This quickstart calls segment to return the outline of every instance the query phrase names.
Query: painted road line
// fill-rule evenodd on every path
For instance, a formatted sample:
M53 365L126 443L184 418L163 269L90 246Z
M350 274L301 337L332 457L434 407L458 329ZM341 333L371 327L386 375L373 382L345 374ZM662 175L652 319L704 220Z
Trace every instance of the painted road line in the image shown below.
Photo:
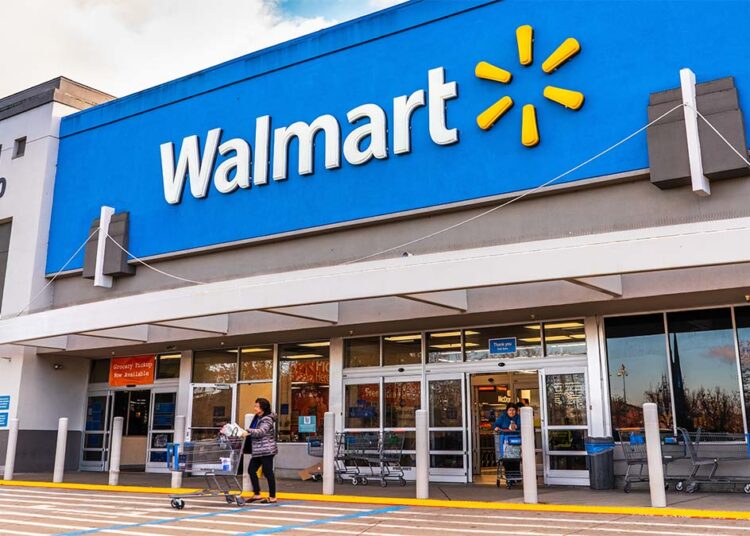
M264 529L259 531L253 531L241 533L237 536L246 536L268 534L274 534L294 530L298 530L310 527L315 527L326 524L341 522L351 519L356 519L400 510L404 507L396 506L388 507L367 511L341 515L330 518L315 520L310 522L268 529Z
M1 530L2 530L2 534L25 536L40 536L40 532L25 532L8 529L4 526L3 526ZM11 523L7 523L5 524L9 524Z
M735 526L707 524L693 525L686 525L682 523L671 523L658 521L631 521L627 519L607 520L596 518L583 519L579 518L564 518L506 515L498 515L494 514L488 515L483 515L482 519L492 519L500 521L513 521L517 520L536 521L546 521L554 523L558 523L562 521L571 523L608 524L620 524L625 525L648 526L681 527L687 526L704 529L713 530L729 530L750 531L750 526ZM432 510L428 512L411 509L401 511L399 515L436 516ZM441 512L438 516L445 517L462 517L475 518L477 514L451 513L445 513Z

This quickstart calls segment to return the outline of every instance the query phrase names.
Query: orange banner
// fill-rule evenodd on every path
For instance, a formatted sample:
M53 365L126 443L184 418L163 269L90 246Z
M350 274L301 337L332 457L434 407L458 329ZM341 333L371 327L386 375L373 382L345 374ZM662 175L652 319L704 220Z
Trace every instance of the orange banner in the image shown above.
M112 358L110 363L109 384L112 387L122 387L132 385L136 385L153 384L155 376L155 356L154 355L144 356L120 358Z

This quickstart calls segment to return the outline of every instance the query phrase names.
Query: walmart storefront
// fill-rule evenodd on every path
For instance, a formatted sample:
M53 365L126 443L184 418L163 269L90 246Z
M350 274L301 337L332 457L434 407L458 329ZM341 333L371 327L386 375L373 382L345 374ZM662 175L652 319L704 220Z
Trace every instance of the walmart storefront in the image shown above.
M402 463L413 468L415 409L429 409L432 479L482 483L494 466L489 423L512 401L533 406L537 420L540 470L547 483L587 484L583 439L640 424L642 403L657 402L663 426L747 433L750 396L750 187L744 117L750 80L743 30L750 17L744 2L725 2L718 11L708 2L538 2L473 0L457 2L414 1L292 41L63 119L47 257L48 278L61 271L49 305L0 322L0 343L32 345L41 356L86 363L91 373L52 389L78 389L82 396L77 432L83 469L105 470L111 417L124 415L131 467L163 471L164 445L173 439L175 415L186 415L191 439L211 437L224 422L240 422L258 395L271 399L280 417L278 468L289 475L315 461L307 456L306 439L321 432L323 412L335 411L338 429L354 433L397 430L406 436Z

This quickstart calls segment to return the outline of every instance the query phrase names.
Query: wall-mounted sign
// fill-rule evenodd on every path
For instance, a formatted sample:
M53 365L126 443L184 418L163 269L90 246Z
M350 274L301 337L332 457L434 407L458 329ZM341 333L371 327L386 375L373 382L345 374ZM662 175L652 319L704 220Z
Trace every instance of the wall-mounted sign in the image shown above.
M489 340L489 355L493 356L502 355L515 354L517 350L517 339L513 336L508 338L498 338Z
M8 427L8 418L9 414L6 412L0 412L0 428L3 428Z
M11 398L10 395L0 395L0 411L8 411L10 408L10 402Z
M155 376L155 356L144 356L120 358L112 358L110 364L109 386L113 387L122 387L130 385L136 385L153 384Z
M298 416L298 433L315 433L317 425L316 420L316 416Z

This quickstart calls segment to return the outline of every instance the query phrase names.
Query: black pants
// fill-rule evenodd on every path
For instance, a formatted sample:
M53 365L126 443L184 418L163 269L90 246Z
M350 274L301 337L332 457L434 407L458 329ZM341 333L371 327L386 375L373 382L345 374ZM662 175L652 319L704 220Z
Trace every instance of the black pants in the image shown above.
M250 461L248 470L254 494L257 495L260 493L260 485L257 473L258 469L262 466L262 472L268 483L270 497L275 499L276 493L276 487L275 476L273 470L273 463L274 455L268 455L266 456L253 456Z

